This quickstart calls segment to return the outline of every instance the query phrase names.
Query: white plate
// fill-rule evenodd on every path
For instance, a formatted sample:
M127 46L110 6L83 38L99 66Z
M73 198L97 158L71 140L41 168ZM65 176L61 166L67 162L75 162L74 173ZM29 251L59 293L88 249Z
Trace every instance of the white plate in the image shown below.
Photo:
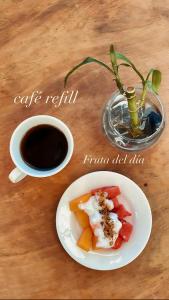
M99 270L113 270L125 266L134 260L144 249L148 241L151 232L152 220L151 210L147 199L145 195L138 185L128 178L120 174L107 171L99 171L84 175L72 183L67 189L62 196L57 209L56 220L56 226L58 235L62 245L69 255L77 262L89 268ZM69 202L73 199L88 192L92 189L104 186L111 186L113 185L118 185L121 190L121 195L118 197L120 202L124 204L132 213L132 217L128 217L128 221L133 224L133 231L129 241L123 244L121 248L117 250L93 251L86 252L79 248L76 244L81 232L81 229L69 207Z

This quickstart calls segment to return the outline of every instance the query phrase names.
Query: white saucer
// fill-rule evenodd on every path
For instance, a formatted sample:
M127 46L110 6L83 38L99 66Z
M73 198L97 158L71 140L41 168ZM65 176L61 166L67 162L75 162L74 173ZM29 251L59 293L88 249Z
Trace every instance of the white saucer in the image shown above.
M89 268L97 270L111 270L123 267L131 262L142 252L146 245L150 236L152 224L152 219L151 210L147 199L145 195L138 185L128 178L120 174L107 171L99 171L84 175L72 183L66 190L61 198L57 209L56 220L56 226L58 235L62 245L68 254L77 262ZM120 202L124 204L127 209L132 212L132 217L128 217L128 221L133 224L133 232L128 243L123 243L122 247L118 250L92 251L88 252L84 251L77 246L76 242L80 235L81 229L69 207L69 203L71 200L88 192L92 189L104 186L111 186L114 185L118 185L121 190L121 194L118 198Z

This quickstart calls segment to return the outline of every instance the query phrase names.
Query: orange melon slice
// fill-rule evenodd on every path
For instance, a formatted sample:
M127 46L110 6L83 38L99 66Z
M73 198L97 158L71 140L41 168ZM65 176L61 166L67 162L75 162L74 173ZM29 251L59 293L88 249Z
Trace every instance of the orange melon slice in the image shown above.
M80 210L77 210L74 212L77 220L78 220L79 224L82 228L85 228L90 226L89 219L88 215L83 211L79 209Z
M81 203L87 202L90 197L91 197L91 193L86 193L88 194L85 194L71 201L70 200L69 206L71 211L75 212L75 211L79 210L79 206L77 206Z
M93 235L92 231L90 227L88 227L84 229L77 243L78 246L82 249L86 251L88 251L92 249L92 239Z

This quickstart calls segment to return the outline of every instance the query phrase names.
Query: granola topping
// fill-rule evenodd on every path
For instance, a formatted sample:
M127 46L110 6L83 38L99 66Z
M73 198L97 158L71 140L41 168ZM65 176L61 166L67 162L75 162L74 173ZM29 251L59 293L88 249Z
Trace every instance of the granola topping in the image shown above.
M119 231L122 225L118 218L117 214L113 213L112 211L114 207L113 201L108 199L107 198L108 194L105 192L98 192L93 196L91 196L89 200L87 202L79 204L79 208L83 210L88 214L91 226L97 238L97 242L96 246L102 248L112 248L118 236Z
M109 239L109 245L112 246L113 246L113 243L112 239L115 233L114 230L114 221L110 216L110 212L108 200L109 201L112 203L113 203L112 201L107 199L107 193L103 192L99 192L98 195L99 196L98 198L99 206L101 207L100 212L102 215L102 220L101 224L103 227L103 229L105 237ZM112 211L113 208L114 207L110 207ZM107 204L108 202L108 206Z

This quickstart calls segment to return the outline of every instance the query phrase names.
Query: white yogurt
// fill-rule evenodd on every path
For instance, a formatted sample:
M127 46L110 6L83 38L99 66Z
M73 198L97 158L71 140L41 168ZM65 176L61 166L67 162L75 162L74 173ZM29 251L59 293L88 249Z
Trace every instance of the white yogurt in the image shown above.
M119 233L120 230L122 226L122 223L119 221L118 216L116 213L111 212L109 215L112 220L113 220L114 226L114 231L115 233Z
M94 234L97 238L97 240L96 247L101 248L112 248L118 236L120 230L122 226L122 224L119 220L117 214L110 212L109 216L113 220L114 226L114 234L112 238L107 238L104 233L104 229L102 223L101 225L103 215L98 211L102 209L99 205L98 201L100 196L96 194L96 196L91 196L87 202L79 204L79 209L84 210L89 217L90 224L93 229L94 233ZM114 208L113 200L105 199L105 204L110 211ZM110 247L110 242L112 242L112 244ZM107 196L107 194L104 195Z
M113 210L114 206L114 204L112 200L107 199L106 198L105 203L107 207L109 211L110 209L110 211Z

